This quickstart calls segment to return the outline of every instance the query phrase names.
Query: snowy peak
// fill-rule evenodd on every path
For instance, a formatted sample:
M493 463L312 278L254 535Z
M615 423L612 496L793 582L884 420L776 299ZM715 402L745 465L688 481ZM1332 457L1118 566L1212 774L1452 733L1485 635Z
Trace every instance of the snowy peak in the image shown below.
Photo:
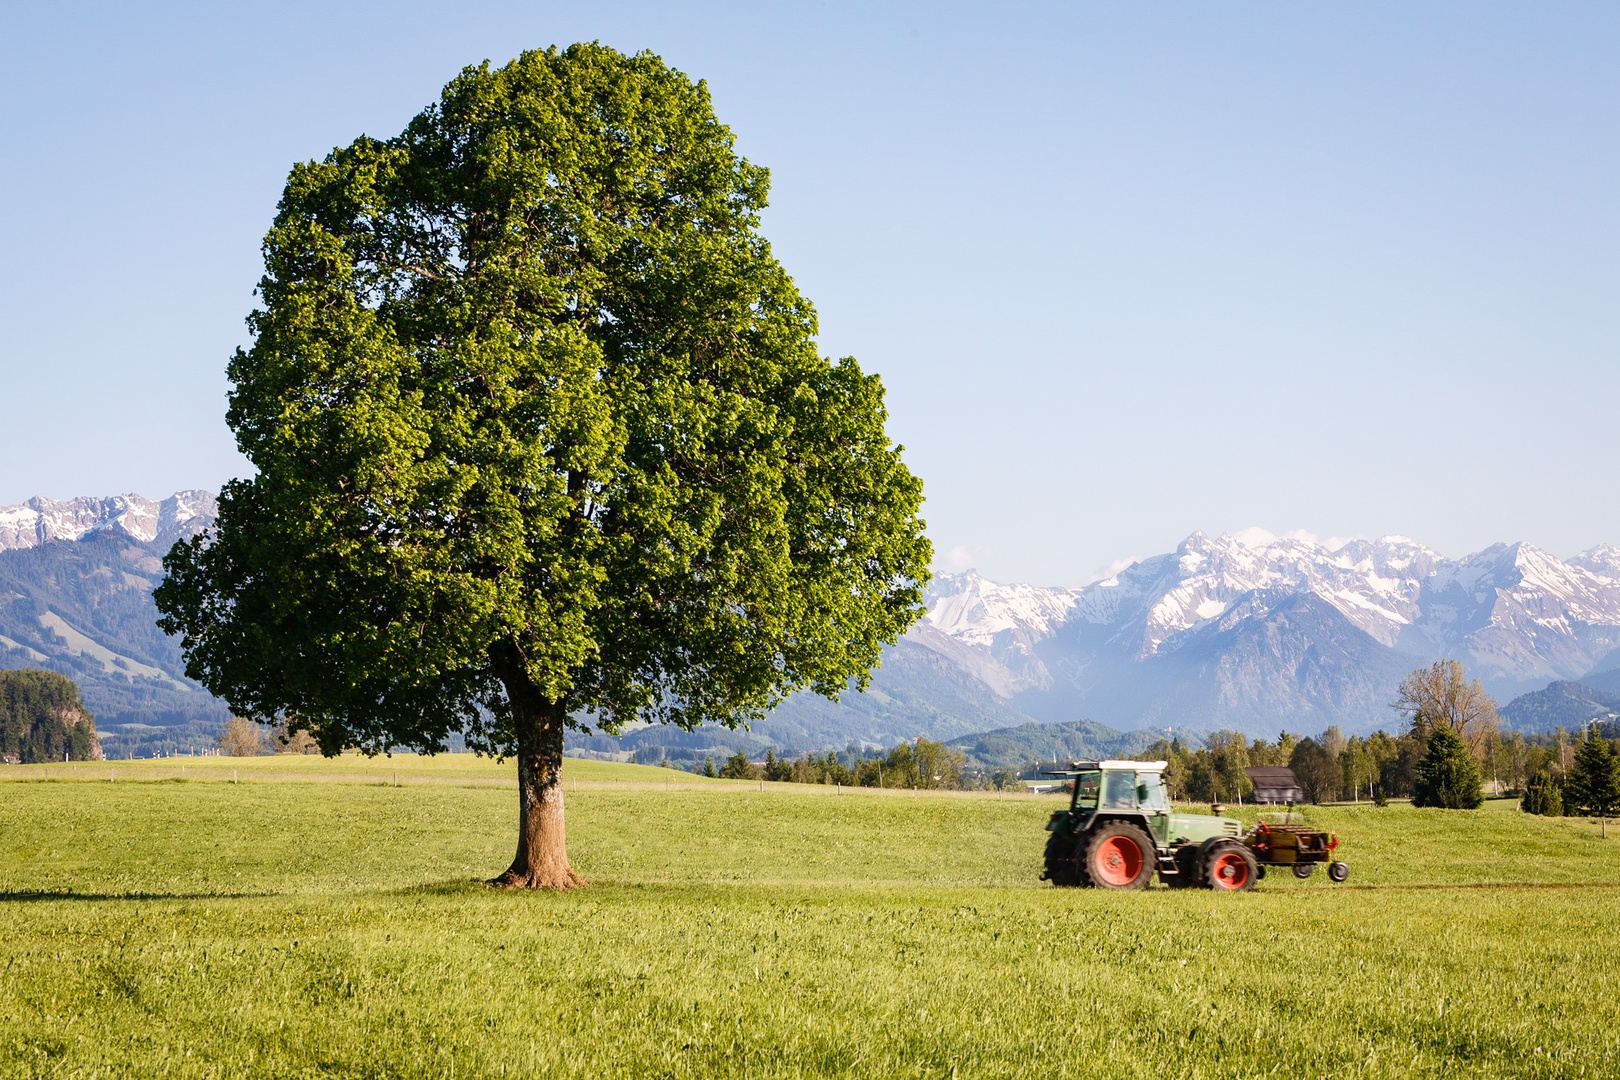
M206 528L218 512L214 494L201 490L180 491L159 503L130 493L102 499L84 497L63 501L37 497L17 506L0 507L0 551L35 547L51 541L74 541L101 530L116 532L143 543L158 542L166 544Z
M1087 621L1104 624L1122 623L1121 632L1130 635L1137 656L1152 655L1167 639L1224 614L1234 601L1254 591L1312 591L1341 611L1354 625L1389 646L1416 615L1422 582L1442 560L1437 553L1403 536L1387 536L1375 541L1355 540L1332 548L1303 532L1274 537L1257 529L1212 538L1198 531L1181 543L1172 555L1144 561L1083 591L1076 607Z
M929 591L927 621L935 628L964 643L988 647L1004 632L1037 640L1051 636L1066 621L1075 601L1075 594L1066 589L1037 587L1025 584L1004 584L988 581L971 569L961 573L937 577Z
M1583 569L1595 575L1612 578L1620 580L1620 549L1611 544L1600 544L1593 548L1578 554L1565 561L1568 565Z
M1580 677L1620 644L1620 579L1564 562L1530 544L1498 544L1440 568L1424 586L1423 616L1417 628L1438 651L1469 651L1490 675L1501 679L1540 680Z

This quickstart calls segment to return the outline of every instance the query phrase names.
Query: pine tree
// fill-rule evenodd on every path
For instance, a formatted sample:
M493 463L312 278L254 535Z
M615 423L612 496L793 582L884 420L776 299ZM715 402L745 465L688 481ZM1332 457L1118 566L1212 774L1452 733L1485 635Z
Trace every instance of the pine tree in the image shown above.
M1539 770L1529 779L1521 804L1521 810L1526 813L1553 817L1562 816L1563 810L1561 796L1549 773L1544 770Z
M1573 764L1566 780L1565 792L1571 807L1583 810L1595 816L1613 816L1620 803L1620 759L1616 758L1608 741L1600 737L1592 737L1585 740L1576 751Z
M744 751L740 749L726 761L720 772L721 778L736 779L757 779L757 773Z
M1429 735L1427 753L1415 767L1413 805L1455 809L1477 809L1482 803L1481 776L1461 736L1450 727L1438 726Z

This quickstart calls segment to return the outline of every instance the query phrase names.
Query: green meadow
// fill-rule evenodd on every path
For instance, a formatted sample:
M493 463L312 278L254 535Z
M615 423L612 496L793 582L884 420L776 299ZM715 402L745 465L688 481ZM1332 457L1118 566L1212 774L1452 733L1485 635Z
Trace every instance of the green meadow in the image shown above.
M1059 891L1037 880L1050 797L872 791L704 780L653 768L569 760L566 775L571 859L591 888L559 894L513 894L480 884L507 864L515 838L515 789L506 766L455 754L450 757L195 759L0 768L0 1076L1161 1077L1601 1077L1620 1075L1620 839L1591 821L1525 817L1504 801L1470 813L1356 805L1311 810L1311 819L1340 833L1349 883L1272 874L1253 893Z

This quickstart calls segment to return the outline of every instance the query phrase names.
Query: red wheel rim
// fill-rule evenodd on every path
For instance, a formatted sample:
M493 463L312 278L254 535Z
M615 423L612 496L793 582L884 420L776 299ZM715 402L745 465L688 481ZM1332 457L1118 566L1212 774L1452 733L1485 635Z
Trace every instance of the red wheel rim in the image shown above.
M1215 888L1233 890L1240 889L1247 883L1249 876L1249 867L1240 854L1229 852L1217 857L1212 867L1211 880Z
M1133 882L1141 871L1142 855L1137 845L1127 837L1115 836L1106 839L1100 844L1094 857L1094 868L1098 878L1108 885L1124 885Z

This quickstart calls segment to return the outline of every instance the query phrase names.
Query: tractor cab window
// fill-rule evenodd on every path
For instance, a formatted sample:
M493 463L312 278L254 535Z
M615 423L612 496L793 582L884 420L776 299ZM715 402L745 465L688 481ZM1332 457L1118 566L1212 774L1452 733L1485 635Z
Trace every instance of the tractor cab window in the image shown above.
M1168 810L1162 780L1160 773L1138 772L1137 777L1137 802L1141 810L1152 812L1163 812Z
M1075 778L1073 810L1094 810L1098 802L1101 772L1080 772Z
M1104 774L1103 781L1102 804L1105 808L1116 809L1134 809L1136 804L1135 774L1131 772L1117 771Z

